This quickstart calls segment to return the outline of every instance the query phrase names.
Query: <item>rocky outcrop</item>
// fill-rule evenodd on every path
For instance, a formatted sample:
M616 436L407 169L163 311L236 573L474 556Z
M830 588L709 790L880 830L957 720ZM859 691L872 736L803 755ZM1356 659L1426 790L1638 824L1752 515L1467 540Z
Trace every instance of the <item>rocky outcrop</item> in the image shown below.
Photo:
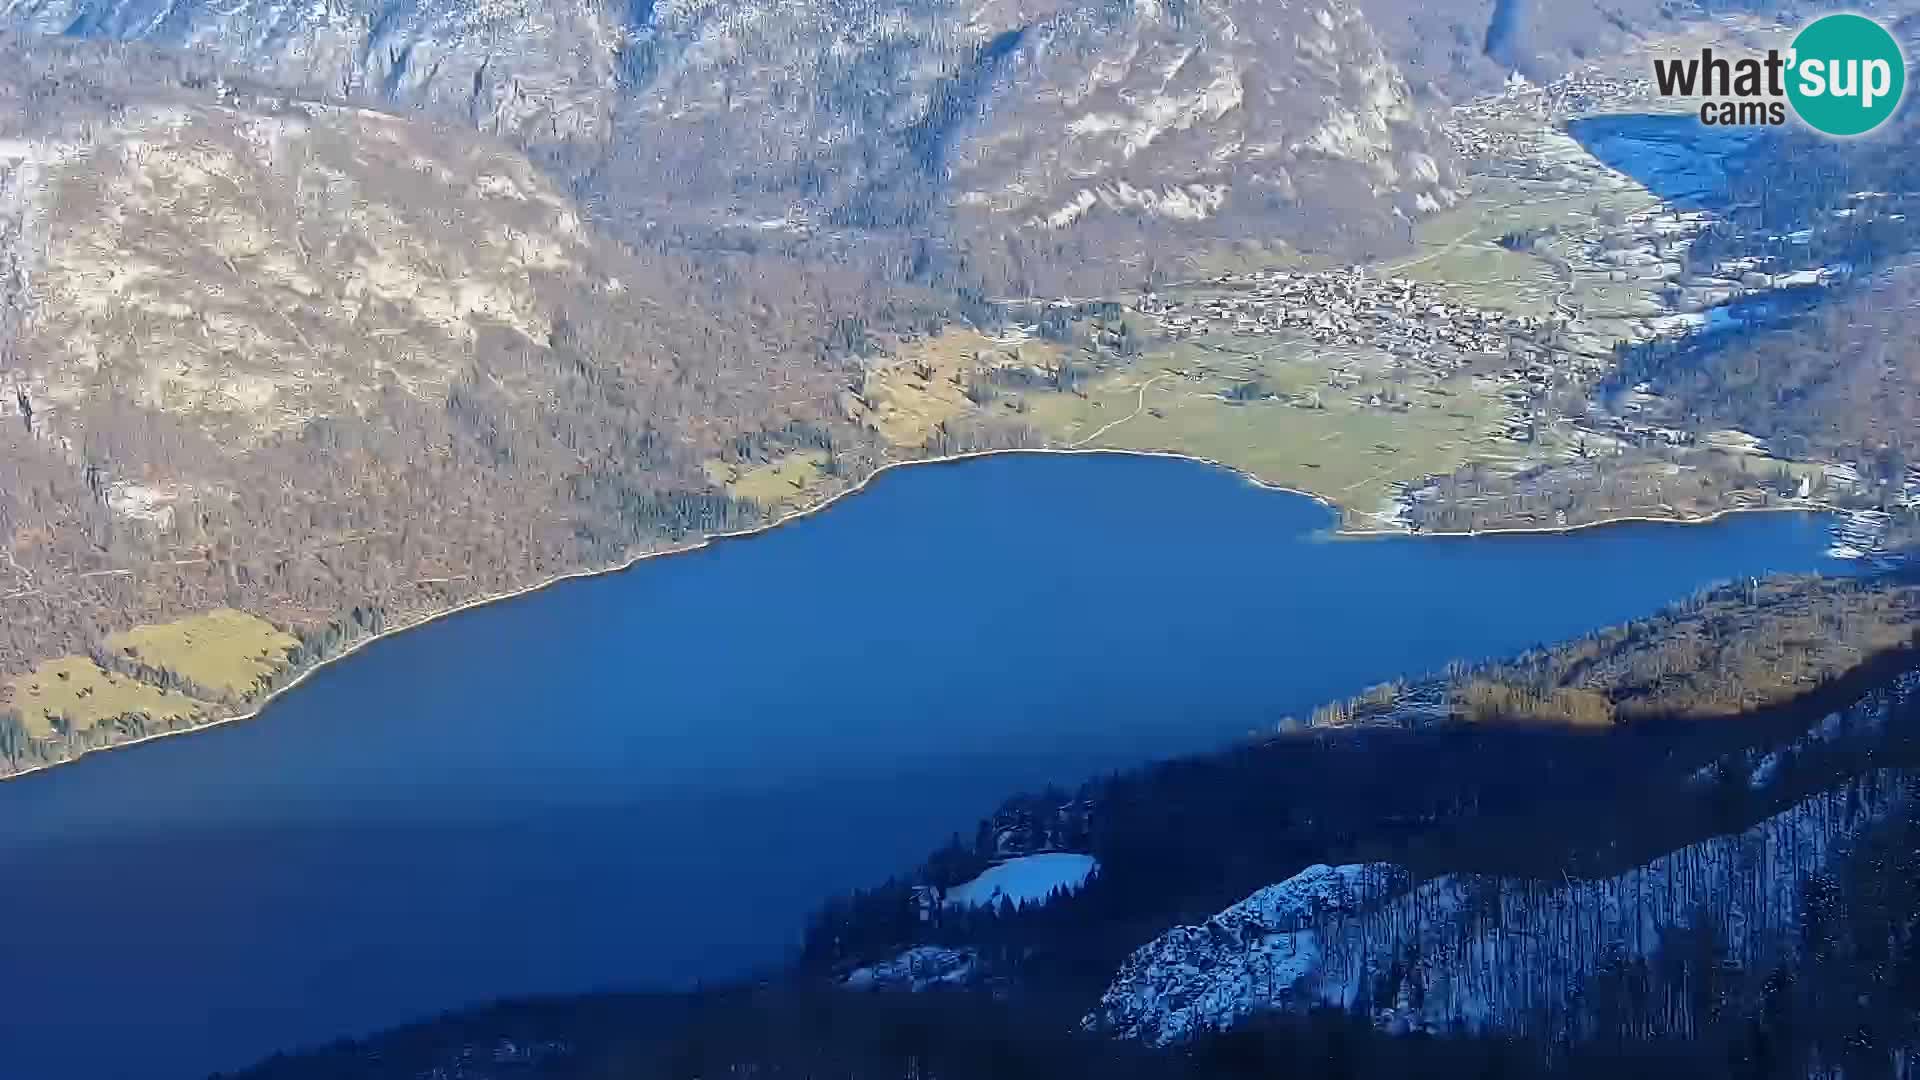
M195 0L0 0L0 26L42 33L141 41L202 51L268 79L322 93L376 99L466 120L491 133L539 140L603 138L614 92L614 61L622 28L609 11L591 0L396 3L389 0L255 0L231 5Z

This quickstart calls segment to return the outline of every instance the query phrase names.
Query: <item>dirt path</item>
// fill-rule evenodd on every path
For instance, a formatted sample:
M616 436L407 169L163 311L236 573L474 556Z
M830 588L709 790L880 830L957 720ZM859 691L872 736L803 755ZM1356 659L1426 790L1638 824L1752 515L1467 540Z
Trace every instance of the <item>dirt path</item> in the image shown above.
M1440 248L1406 262L1389 264L1384 268L1396 273L1422 265L1435 259L1451 253L1462 245L1476 238L1482 230L1478 226L1455 238Z
M1082 439L1070 444L1070 448L1077 449L1082 447L1123 423L1135 419L1145 411L1145 393L1154 383L1173 376L1171 372L1156 375L1144 381L1138 389L1136 409L1127 416L1109 422Z

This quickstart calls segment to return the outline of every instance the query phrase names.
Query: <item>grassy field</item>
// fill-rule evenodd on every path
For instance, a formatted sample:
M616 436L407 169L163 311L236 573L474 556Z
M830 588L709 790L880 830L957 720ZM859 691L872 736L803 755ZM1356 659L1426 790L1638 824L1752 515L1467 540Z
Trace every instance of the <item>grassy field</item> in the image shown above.
M1351 523L1362 526L1392 498L1394 484L1453 469L1471 458L1499 457L1509 445L1486 437L1504 410L1493 390L1466 377L1429 387L1405 386L1363 376L1357 386L1336 388L1328 384L1329 355L1315 355L1301 342L1244 349L1231 342L1213 346L1182 342L1170 351L1146 357L1129 369L1100 377L1083 387L1084 396L1055 393L1029 395L1031 421L1066 443L1108 448L1173 451L1213 459L1244 470L1266 482L1318 494L1350 510ZM1405 411L1359 403L1389 386L1407 401ZM1275 398L1235 402L1228 393L1253 379Z
M1000 346L974 329L955 327L934 335L896 344L892 360L872 369L863 392L868 422L891 445L909 447L921 445L942 422L965 413L973 406L965 394L966 375L980 365L977 357L999 352Z
M86 657L66 656L45 662L7 684L0 705L8 706L19 715L29 737L44 738L56 734L56 719L69 729L79 731L122 716L143 712L156 721L187 718L203 711L207 704L177 692L164 690L102 668Z
M1417 253L1380 265L1383 272L1445 285L1483 307L1541 316L1553 311L1553 298L1570 282L1539 255L1509 250L1497 243L1504 234L1528 230L1554 230L1573 237L1591 233L1603 213L1626 215L1653 207L1659 200L1644 189L1609 171L1611 183L1599 182L1571 191L1560 181L1483 178L1476 180L1473 191L1458 206L1422 220L1416 228ZM1605 276L1575 272L1575 287L1604 282ZM1551 239L1544 246L1550 252L1565 245Z
M297 639L257 617L224 607L164 624L140 626L107 637L105 647L139 663L173 673L203 688L244 698L252 694L264 679L286 666L286 652L299 644Z
M830 456L825 451L812 450L785 454L772 461L745 469L717 461L708 461L704 467L710 480L726 488L733 497L751 499L766 509L772 510L798 502L824 474Z

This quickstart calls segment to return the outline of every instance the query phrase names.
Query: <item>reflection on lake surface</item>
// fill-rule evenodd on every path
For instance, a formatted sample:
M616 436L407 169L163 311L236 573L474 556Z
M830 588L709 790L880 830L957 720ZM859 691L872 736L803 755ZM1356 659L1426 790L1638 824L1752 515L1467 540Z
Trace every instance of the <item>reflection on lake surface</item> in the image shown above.
M716 978L779 958L823 896L903 870L1014 791L1215 745L1381 679L1561 638L1644 613L1717 579L1833 566L1820 520L1799 514L1738 515L1707 527L1632 525L1544 537L1327 539L1332 515L1309 499L1257 489L1227 471L1147 457L1021 455L893 472L832 511L766 534L477 610L384 641L317 675L255 721L103 755L0 787L0 966L7 1065L13 1076L177 1078L502 994Z

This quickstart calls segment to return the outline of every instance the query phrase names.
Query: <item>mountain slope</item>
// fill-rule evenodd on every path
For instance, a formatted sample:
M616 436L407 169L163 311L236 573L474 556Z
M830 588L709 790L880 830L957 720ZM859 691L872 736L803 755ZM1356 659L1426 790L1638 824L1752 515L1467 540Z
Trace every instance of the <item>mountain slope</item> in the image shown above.
M1413 106L1407 86L1359 11L1342 5L1192 4L1174 8L1140 5L1133 18L1087 32L1039 24L1022 40L1006 86L987 107L984 121L958 139L948 158L962 221L984 229L1025 227L1027 245L1047 245L1055 232L1081 232L1090 258L1123 260L1136 282L1146 277L1149 249L1183 234L1189 242L1271 234L1308 247L1392 246L1413 217L1451 203L1459 182L1427 116Z
M1911 776L1887 771L1809 799L1740 833L1703 840L1612 878L1554 883L1461 874L1411 883L1400 868L1387 864L1313 867L1226 909L1202 925L1173 928L1129 957L1087 1024L1164 1045L1206 1030L1228 1028L1261 1009L1312 1007L1319 1003L1365 1011L1390 1028L1445 1031L1458 1024L1536 1034L1546 1038L1579 1037L1592 1018L1581 1010L1580 995L1602 980L1678 959L1661 952L1702 949L1746 970L1763 970L1783 959L1782 944L1800 924L1802 889L1852 836L1891 813L1913 793ZM1651 1015L1661 1019L1651 1035L1689 1037L1704 1024L1684 983L1653 979Z
M29 744L0 740L0 755L21 766L232 709L350 637L564 572L758 519L762 509L713 480L711 467L841 442L852 470L868 436L839 417L844 377L821 359L828 311L850 309L845 275L761 276L619 244L593 225L577 202L512 146L463 131L227 79L205 62L141 47L0 38L0 132L0 248L10 336L0 352L0 586L0 712L23 713ZM199 692L192 707L114 710L103 692L82 708L30 706L14 677L57 657L162 680L105 644L113 633L227 607L251 613L303 639L294 655L270 654L264 682L241 681L230 700Z
M614 50L619 30L601 6L588 0L561 0L555 3L373 3L366 0L321 0L315 4L266 0L234 5L172 0L0 0L0 25L41 34L101 38L189 48L274 81L325 93L372 98L463 119L494 135L593 139L603 136L613 85Z
M1458 182L1435 126L1412 107L1406 84L1359 11L1343 0L1200 0L1175 5L1036 2L777 5L754 0L710 0L617 7L579 0L549 6L510 0L480 6L336 0L314 6L255 0L237 5L141 0L0 0L0 26L202 48L232 65L300 87L422 110L515 139L549 161L633 236L664 224L701 229L775 223L782 229L934 230L964 251L946 269L988 275L988 286L1062 287L1091 257L1139 260L1157 238L1219 239L1257 229L1320 247L1399 243L1407 215L1448 203ZM1137 281L1143 266L1111 271Z
M1457 182L1443 145L1363 19L1343 0L1072 3L772 5L746 0L645 5L424 4L0 0L0 77L0 551L0 598L9 613L0 640L0 750L17 767L229 713L351 639L461 603L765 517L748 474L795 457L818 472L810 498L866 475L888 448L862 401L858 356L882 333L925 333L1001 292L1103 290L1165 272L1164 256L1257 234L1327 248L1392 246L1412 216L1447 203ZM114 634L231 608L266 620L260 641L300 640L232 660L265 676L183 703L117 687L113 671L172 690L184 677L108 646ZM913 429L896 451L1032 442L1023 424L986 432ZM43 697L74 664L83 677L71 703Z

